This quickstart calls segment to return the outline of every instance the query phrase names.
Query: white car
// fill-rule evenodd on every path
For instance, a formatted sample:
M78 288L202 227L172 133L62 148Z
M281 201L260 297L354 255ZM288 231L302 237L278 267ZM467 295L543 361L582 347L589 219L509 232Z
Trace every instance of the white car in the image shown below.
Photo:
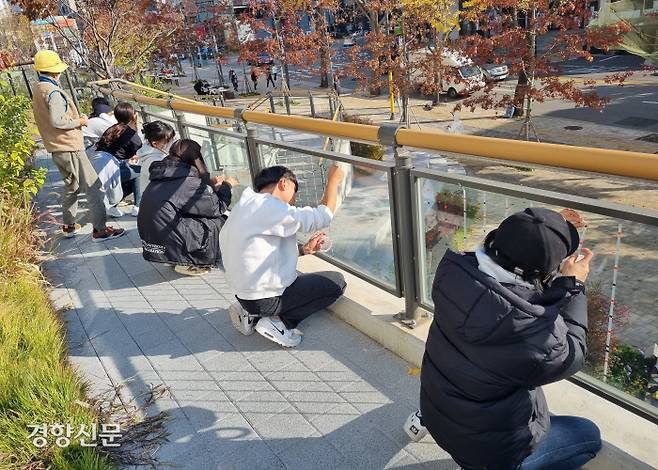
M345 47L352 47L356 45L356 43L353 36L348 36L343 39L343 43L342 46Z

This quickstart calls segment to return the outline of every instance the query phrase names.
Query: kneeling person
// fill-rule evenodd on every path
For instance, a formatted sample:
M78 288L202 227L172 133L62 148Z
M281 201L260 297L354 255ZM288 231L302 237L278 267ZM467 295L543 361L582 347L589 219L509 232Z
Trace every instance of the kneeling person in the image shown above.
M296 269L298 255L313 254L321 248L324 237L322 233L315 234L305 245L297 246L296 232L315 232L329 226L336 208L338 186L343 177L342 169L334 165L329 170L326 189L318 207L308 207L298 208L294 206L298 185L295 175L288 169L282 166L275 166L263 169L255 178L255 191L247 187L232 211L221 233L220 244L228 282L235 292L238 303L233 304L229 310L232 322L241 333L248 335L256 331L267 338L285 347L296 347L301 341L301 333L295 328L303 319L335 302L344 292L346 285L342 274L334 272L323 272L298 275Z
M173 144L167 157L150 165L150 183L144 191L138 216L138 228L143 247L143 256L147 261L175 264L177 273L191 275L200 275L208 272L220 263L219 233L224 221L223 215L231 200L231 187L239 182L233 178L211 178L202 156L199 144L189 139L182 139Z

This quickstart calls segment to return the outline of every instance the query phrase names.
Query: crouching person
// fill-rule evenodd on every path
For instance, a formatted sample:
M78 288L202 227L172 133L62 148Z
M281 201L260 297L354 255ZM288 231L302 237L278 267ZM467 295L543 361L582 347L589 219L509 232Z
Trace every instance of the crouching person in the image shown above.
M342 274L334 272L323 272L298 275L296 268L298 256L312 254L321 248L325 235L317 232L305 245L298 245L296 236L299 231L309 233L317 231L329 226L336 208L337 188L343 177L342 169L334 165L329 170L326 188L319 206L298 208L294 206L298 185L295 175L287 168L280 166L265 168L255 177L255 191L247 187L231 212L222 231L220 242L227 279L238 301L229 307L229 314L233 324L242 334L249 335L256 331L268 339L285 347L296 347L301 341L301 332L295 328L303 319L335 302L344 292L346 285Z
M410 419L417 422L407 429L420 438L425 426L437 443L465 469L550 469L571 470L579 468L594 457L601 447L600 432L594 423L584 418L571 416L550 416L541 386L569 377L582 368L586 354L587 302L584 283L588 275L592 252L583 247L581 260L578 256L579 236L574 224L582 224L582 219L574 211L566 210L561 214L544 208L530 208L506 218L497 229L488 234L482 247L474 253L458 254L448 250L437 268L432 290L436 313L427 340L421 375L420 414Z
M173 144L167 157L150 165L150 182L143 194L138 219L138 229L142 242L144 258L149 261L174 264L177 272L188 275L202 275L207 273L220 262L219 233L224 221L223 215L231 200L231 187L239 182L233 178L211 178L202 156L200 144L188 139L182 139Z

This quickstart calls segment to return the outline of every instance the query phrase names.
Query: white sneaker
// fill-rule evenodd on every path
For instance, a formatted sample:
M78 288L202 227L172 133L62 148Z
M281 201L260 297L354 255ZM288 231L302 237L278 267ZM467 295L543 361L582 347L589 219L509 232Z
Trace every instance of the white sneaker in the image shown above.
M249 314L240 304L239 302L232 303L228 310L231 321L234 327L241 333L248 336L254 333L256 324L258 320L258 318Z
M136 217L138 216L139 211L139 207L134 205L131 211L131 216Z
M427 428L421 424L421 414L419 409L410 415L407 419L404 425L404 430L413 442L418 442L424 438L428 433Z
M199 267L189 266L177 265L173 268L177 273L190 276L201 276L207 274L211 272L211 267Z
M271 317L262 317L257 323L255 328L258 333L270 340L285 347L295 347L299 345L302 339L302 337L291 330L287 329L281 320L275 320Z
M119 218L123 216L124 216L124 214L119 208L115 206L110 206L106 211L108 217L115 218Z

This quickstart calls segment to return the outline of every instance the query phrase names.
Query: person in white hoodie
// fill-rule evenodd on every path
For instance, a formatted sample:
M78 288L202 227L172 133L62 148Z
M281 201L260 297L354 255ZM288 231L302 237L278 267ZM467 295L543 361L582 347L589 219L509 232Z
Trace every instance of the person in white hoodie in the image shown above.
M93 113L89 115L87 123L82 129L86 149L88 150L96 144L106 130L118 122L114 116L113 109L105 97L97 97L92 100L91 104ZM87 154L91 157L94 151L92 150Z
M169 124L162 121L153 121L143 125L142 129L142 133L146 142L136 153L141 168L140 177L140 188L144 191L150 181L150 167L152 163L163 160L168 154L176 135L174 128Z
M297 245L297 232L316 232L329 226L336 208L338 186L343 177L343 171L333 164L329 169L325 191L318 207L294 207L298 184L293 172L281 165L262 169L255 178L254 190L246 188L230 214L220 234L220 248L228 282L238 301L230 306L229 313L233 324L243 335L249 335L256 331L268 339L285 347L296 347L301 341L301 332L295 328L303 319L335 302L344 292L346 284L342 274L335 272L325 272L298 274L296 270L298 256L313 254L321 248L326 234L318 232L304 245Z

